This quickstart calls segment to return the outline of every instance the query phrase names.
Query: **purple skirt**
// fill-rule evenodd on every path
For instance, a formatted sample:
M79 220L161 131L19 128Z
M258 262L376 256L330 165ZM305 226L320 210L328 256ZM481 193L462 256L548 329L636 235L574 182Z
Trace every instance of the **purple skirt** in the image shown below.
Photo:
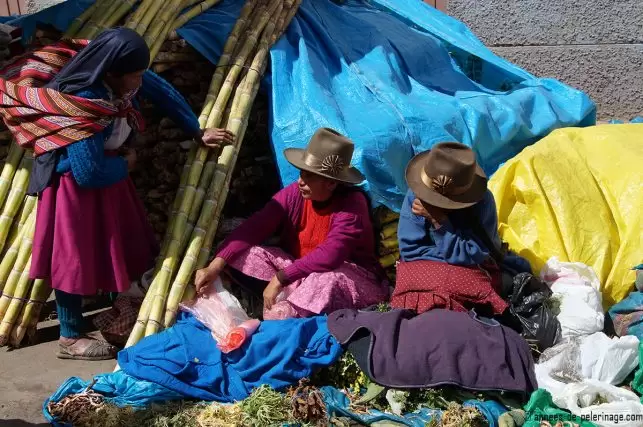
M128 178L106 188L94 189L80 188L70 173L52 177L52 185L41 194L38 204L30 274L31 278L50 279L52 288L73 294L87 296L102 292L124 292L128 290L132 281L140 278L143 273L153 266L154 258L158 252L158 246L152 229L147 220L143 205L137 195L132 181Z

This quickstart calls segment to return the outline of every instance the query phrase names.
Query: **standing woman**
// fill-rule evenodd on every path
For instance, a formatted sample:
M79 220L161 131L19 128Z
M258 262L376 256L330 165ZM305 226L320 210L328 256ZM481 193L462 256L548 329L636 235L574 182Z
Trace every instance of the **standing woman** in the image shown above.
M102 292L123 292L129 289L131 281L137 279L152 266L158 247L141 202L128 175L136 161L136 154L130 148L123 157L117 152L136 131L142 129L142 118L133 102L134 95L150 81L146 70L150 61L150 52L143 38L131 29L119 28L103 32L75 55L45 87L56 91L42 94L37 106L44 112L46 120L60 126L45 138L34 137L36 155L28 192L39 196L30 277L50 280L55 293L60 327L58 358L85 360L103 360L115 357L116 348L104 342L83 335L82 298ZM165 87L165 95L153 94L153 101L163 107L171 107L170 116L182 115L196 139L201 139L198 122L183 100L171 87ZM65 128L61 123L95 116L103 105L119 110L116 114L100 116L80 130ZM204 134L202 140L213 146L220 142L231 142L232 138L226 131L210 130ZM23 138L32 129L24 117L11 117L4 114L6 122L20 123Z

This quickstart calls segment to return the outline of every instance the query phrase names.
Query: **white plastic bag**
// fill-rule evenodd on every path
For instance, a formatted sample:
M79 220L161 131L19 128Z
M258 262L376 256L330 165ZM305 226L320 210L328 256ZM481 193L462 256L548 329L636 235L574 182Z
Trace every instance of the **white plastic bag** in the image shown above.
M615 385L621 384L630 373L639 366L639 338L630 335L621 337L610 338L601 331L583 339L580 348L580 356L583 376L585 377Z
M568 410L572 413L599 426L610 427L640 427L643 423L643 404L641 404L637 395L631 391L593 380L587 380L580 383L567 384L564 388L552 396L553 403L559 407ZM595 404L599 399L608 403Z
M604 317L601 294L599 290L600 282L592 268L580 263L574 263L560 262L557 257L552 257L542 269L540 275L541 279L549 285L554 293L554 297L560 300L560 312L557 317L560 323L563 339L578 336L586 336L603 330L604 322Z
M569 383L578 383L589 380L602 382L608 385L619 385L639 365L639 338L632 336L611 339L601 332L585 337L578 337L559 344L544 351L535 367L535 372L539 388L543 388L554 394L559 393Z
M229 292L224 288L221 279L217 278L209 288L208 292L192 301L179 304L181 309L190 313L212 331L213 336L217 342L221 342L225 340L229 332L243 323L251 320L246 313L237 299Z

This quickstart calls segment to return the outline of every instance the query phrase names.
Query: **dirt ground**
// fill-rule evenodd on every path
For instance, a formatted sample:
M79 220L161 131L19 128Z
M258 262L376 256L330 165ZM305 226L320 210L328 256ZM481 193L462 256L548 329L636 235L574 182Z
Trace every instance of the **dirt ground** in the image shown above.
M40 322L36 344L15 350L0 349L0 427L43 426L48 426L42 414L42 405L45 399L55 392L62 383L70 377L76 376L87 380L96 374L113 371L115 364L115 360L95 362L61 360L55 357L59 329L57 320ZM90 306L85 313L85 318L89 320L102 309ZM53 310L53 302L49 302L49 308Z

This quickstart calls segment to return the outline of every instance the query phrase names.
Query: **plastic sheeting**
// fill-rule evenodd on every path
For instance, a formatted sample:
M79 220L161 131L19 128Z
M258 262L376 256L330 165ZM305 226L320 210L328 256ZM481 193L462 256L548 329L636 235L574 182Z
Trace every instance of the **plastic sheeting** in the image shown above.
M366 176L373 201L398 211L406 191L404 168L414 154L424 151L441 141L456 140L473 147L485 171L491 175L501 164L554 129L570 126L595 124L595 106L585 94L552 79L538 79L492 53L460 22L418 0L346 0L338 4L330 0L304 0L288 31L271 50L271 74L264 79L271 98L271 138L283 184L294 182L298 173L281 154L286 147L304 147L317 128L327 126L346 134L356 143L354 163ZM223 0L220 4L192 20L179 31L180 35L215 64L244 0ZM37 19L63 29L92 1L88 0L69 0L63 4L20 21L28 35Z
M131 406L137 408L145 408L152 404L184 399L184 396L152 382L137 379L121 371L98 375L94 379L93 390L104 395L106 401L120 407ZM423 427L435 416L440 417L442 412L438 410L422 409L416 412L402 417L374 410L371 414L357 414L349 410L350 403L346 395L335 388L327 386L321 389L328 412L332 416L349 418L355 421L361 421L368 425L384 421L390 421L412 427ZM84 391L92 382L73 377L62 384L54 394L43 403L43 414L47 421L57 427L68 426L57 421L49 412L47 408L49 402L58 402L66 396ZM497 421L499 416L507 410L502 405L494 401L481 401L471 400L464 403L464 406L472 406L477 408L489 422L489 427L497 427Z
M106 401L120 407L130 406L140 408L148 406L152 404L183 399L182 395L157 384L147 381L137 379L121 371L98 375L93 378L95 382L92 386L92 390L102 394ZM93 381L85 381L77 377L72 377L63 383L53 395L43 403L43 414L46 419L55 426L65 426L54 419L47 409L49 402L57 402L68 395L83 392Z
M540 270L547 260L554 256L565 262L580 262L593 268L600 280L604 309L608 308L628 295L634 283L635 275L632 266L639 264L643 245L641 223L643 200L643 143L643 124L622 124L558 130L523 152L505 164L490 181L490 187L495 197L498 209L500 234L513 250L527 259L535 270Z
M358 413L351 410L349 398L342 392L333 387L327 386L321 388L329 417L340 417L347 418L365 425L384 425L388 422L398 425L413 427L423 427L430 424L431 420L435 418L439 420L442 415L442 411L433 409L422 408L415 412L399 416L376 410L372 410L367 413ZM498 419L503 413L508 412L506 408L498 402L492 401L469 400L463 403L463 407L474 407L478 409L488 422L489 427L498 427Z

